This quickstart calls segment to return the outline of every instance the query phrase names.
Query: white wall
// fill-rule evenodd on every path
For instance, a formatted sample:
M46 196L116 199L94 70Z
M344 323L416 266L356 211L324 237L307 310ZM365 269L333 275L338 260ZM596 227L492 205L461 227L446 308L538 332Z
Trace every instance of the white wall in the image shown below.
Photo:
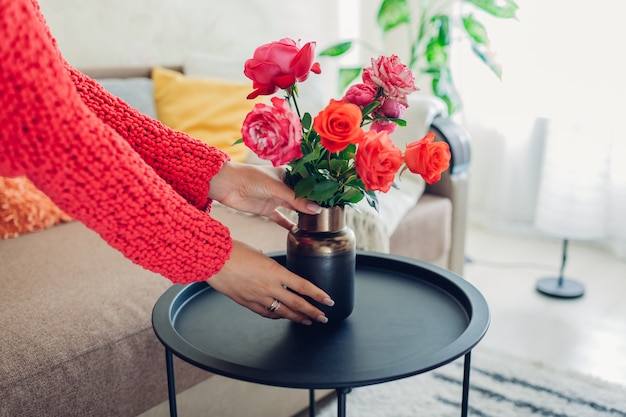
M313 1L297 0L40 0L40 5L66 59L77 68L139 65L181 65L190 52L199 51L210 53L230 54L243 60L249 57L257 45L284 37L300 38L303 42L317 41L319 49L336 42L338 36L337 11L337 0L317 0Z

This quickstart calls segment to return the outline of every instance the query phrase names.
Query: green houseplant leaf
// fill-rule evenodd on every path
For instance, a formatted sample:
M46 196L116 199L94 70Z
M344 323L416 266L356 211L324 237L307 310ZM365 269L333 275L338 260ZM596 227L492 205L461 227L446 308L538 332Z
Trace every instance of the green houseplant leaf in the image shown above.
M474 54L485 63L488 67L498 78L502 78L502 69L499 63L495 61L490 51L484 45L475 43L473 41L471 48Z
M471 40L479 44L488 45L489 39L486 28L482 23L475 19L474 15L470 13L462 18L463 27Z
M407 0L383 0L378 12L377 21L380 28L385 32L390 30L401 24L410 23L410 12L409 5Z
M339 94L343 93L350 84L361 74L362 68L358 67L359 68L340 68L339 73L339 78L338 82Z
M335 57L340 56L344 54L350 50L352 46L352 41L348 41L339 43L326 48L319 53L319 56L324 56Z
M470 10L479 10L499 19L515 19L519 7L514 0L455 0L454 4L461 3L467 11L460 16L456 7L452 7L451 2L443 6L441 0L419 0L420 12L419 19L412 20L410 0L382 0L377 15L377 24L384 34L401 25L408 25L410 49L409 67L413 72L421 71L432 76L433 93L447 103L449 115L461 108L461 100L450 70L450 56L451 44L457 40L451 36L452 28L461 28L463 36L468 39L472 52L500 79L503 71L489 48L490 42L486 27L475 16ZM362 68L341 68L339 76L339 91L343 92L360 74ZM352 42L343 42L323 50L325 56L338 56L348 51L352 46Z
M425 50L425 54L426 60L430 67L439 67L445 65L448 61L448 56L445 45L441 44L438 36L432 38L428 43Z
M461 100L456 87L453 81L450 69L446 66L443 66L432 72L433 76L432 84L432 88L435 95L443 100L447 105L450 114L452 114L461 108Z
M513 0L463 0L467 3L472 4L490 14L495 17L508 19L516 17L516 12L519 7Z

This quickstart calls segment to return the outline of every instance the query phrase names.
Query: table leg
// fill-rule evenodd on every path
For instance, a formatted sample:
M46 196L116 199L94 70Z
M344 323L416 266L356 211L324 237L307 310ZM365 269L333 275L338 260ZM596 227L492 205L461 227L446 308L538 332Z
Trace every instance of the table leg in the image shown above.
M166 355L166 366L167 372L168 390L170 417L177 417L176 393L175 386L175 380L174 369L173 356L170 350L167 348L165 349Z
M315 390L310 388L309 393L309 417L315 417L316 412L315 397Z
M470 381L471 351L465 355L464 362L463 389L462 387L462 402L461 417L468 417L468 407L469 395Z
M340 417L346 417L346 400L347 395L351 390L351 388L338 388L336 389L337 399L337 416Z

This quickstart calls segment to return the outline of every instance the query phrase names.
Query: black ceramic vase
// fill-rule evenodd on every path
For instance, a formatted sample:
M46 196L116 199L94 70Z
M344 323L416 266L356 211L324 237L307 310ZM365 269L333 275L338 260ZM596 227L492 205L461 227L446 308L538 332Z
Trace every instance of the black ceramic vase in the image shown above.
M308 280L328 293L336 304L331 307L309 300L326 314L330 323L336 323L347 318L352 313L354 306L355 276L356 260L355 237L354 232L345 225L344 207L322 208L322 213L314 215L299 213L297 229L288 233L286 259L286 265L289 270Z

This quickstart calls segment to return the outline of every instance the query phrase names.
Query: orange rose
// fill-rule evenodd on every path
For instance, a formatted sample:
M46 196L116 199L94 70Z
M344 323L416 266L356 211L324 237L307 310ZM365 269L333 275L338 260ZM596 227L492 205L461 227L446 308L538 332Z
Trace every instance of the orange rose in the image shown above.
M402 165L402 154L401 150L397 148L389 137L387 131L369 131L364 136L357 150L355 161L357 173L368 190L387 192L391 187L394 181L396 173Z
M434 133L430 132L419 141L411 143L407 146L405 154L405 161L408 169L412 172L420 175L429 185L439 181L442 172L448 169L451 156L448 144L444 142L434 142Z
M351 143L355 144L359 143L364 133L361 128L362 116L361 110L357 105L339 100L331 99L330 104L316 116L313 123L314 130L320 135L322 145L331 152L338 152L343 150Z

